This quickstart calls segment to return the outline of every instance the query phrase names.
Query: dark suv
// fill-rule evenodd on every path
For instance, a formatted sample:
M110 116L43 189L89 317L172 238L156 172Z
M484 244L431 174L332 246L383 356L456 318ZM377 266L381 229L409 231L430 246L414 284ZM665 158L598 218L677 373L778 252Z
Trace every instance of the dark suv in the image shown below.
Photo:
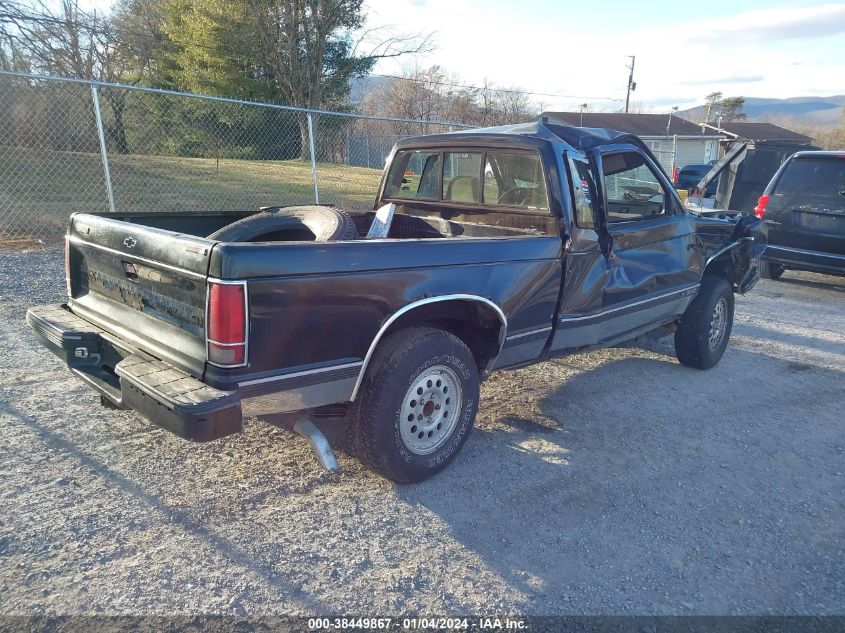
M839 151L808 151L795 153L785 162L774 176L759 199L754 211L756 216L764 220L768 231L768 245L764 253L761 272L762 276L776 280L788 269L805 270L830 274L845 275L845 150Z

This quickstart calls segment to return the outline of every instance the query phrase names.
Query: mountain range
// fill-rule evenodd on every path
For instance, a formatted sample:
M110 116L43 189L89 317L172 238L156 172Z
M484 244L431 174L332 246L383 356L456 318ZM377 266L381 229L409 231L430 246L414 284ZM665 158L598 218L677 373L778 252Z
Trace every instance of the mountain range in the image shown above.
M805 96L781 99L769 98L746 97L743 110L749 121L766 121L794 128L837 128L841 126L845 117L845 94L827 97ZM394 79L386 76L371 75L352 82L350 100L357 104L361 103L364 97L387 87ZM677 112L677 115L694 122L700 122L705 119L706 107L702 105Z
M774 122L790 120L804 125L821 126L836 126L842 123L845 110L845 94L829 97L818 97L812 96L781 99L746 97L743 111L750 121L770 121ZM706 111L706 106L700 106L683 111L679 111L678 115L689 120L698 122L704 119Z

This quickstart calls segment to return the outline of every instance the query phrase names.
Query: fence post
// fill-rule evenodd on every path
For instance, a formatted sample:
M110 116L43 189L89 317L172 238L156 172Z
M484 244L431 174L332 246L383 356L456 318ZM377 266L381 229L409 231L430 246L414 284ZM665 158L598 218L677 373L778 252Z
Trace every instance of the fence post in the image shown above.
M101 157L103 166L109 209L112 214L116 213L111 180L105 139L97 87L96 84L91 84L91 90L100 148Z
M315 203L320 204L319 195L318 180L315 149L315 140L313 126L313 121L312 112L307 112L307 120L309 136L312 175L314 190Z
M675 175L675 171L678 167L677 162L677 147L678 135L674 133L673 137L672 156L672 173L673 179Z

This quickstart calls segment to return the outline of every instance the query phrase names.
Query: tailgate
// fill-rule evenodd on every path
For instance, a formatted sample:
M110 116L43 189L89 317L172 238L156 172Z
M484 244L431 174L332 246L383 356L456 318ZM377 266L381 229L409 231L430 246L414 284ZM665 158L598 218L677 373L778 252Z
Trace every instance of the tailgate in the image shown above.
M845 196L838 200L807 195L799 198L795 196L775 196L770 199L770 204L774 209L770 217L767 206L766 217L772 220L769 229L769 239L772 244L840 255L845 255Z
M166 360L198 377L204 372L206 357L205 322L206 284L208 265L214 243L206 239L99 216L77 214L72 219L68 237L69 305L75 313L128 343L161 359Z

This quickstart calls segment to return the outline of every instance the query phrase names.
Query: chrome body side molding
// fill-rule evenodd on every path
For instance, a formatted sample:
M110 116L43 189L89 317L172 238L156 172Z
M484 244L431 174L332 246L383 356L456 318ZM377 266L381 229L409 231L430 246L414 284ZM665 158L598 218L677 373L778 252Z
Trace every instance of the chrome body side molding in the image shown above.
M395 312L384 322L371 343L364 359L363 364L354 387L350 400L355 400L370 360L379 342L389 328L398 318L416 308L431 303L458 300L476 301L484 304L493 309L498 316L501 324L499 335L499 348L497 355L502 351L507 331L507 319L501 308L491 300L477 295L461 294L451 294L426 298L416 301L401 308ZM494 357L491 366L496 361Z

